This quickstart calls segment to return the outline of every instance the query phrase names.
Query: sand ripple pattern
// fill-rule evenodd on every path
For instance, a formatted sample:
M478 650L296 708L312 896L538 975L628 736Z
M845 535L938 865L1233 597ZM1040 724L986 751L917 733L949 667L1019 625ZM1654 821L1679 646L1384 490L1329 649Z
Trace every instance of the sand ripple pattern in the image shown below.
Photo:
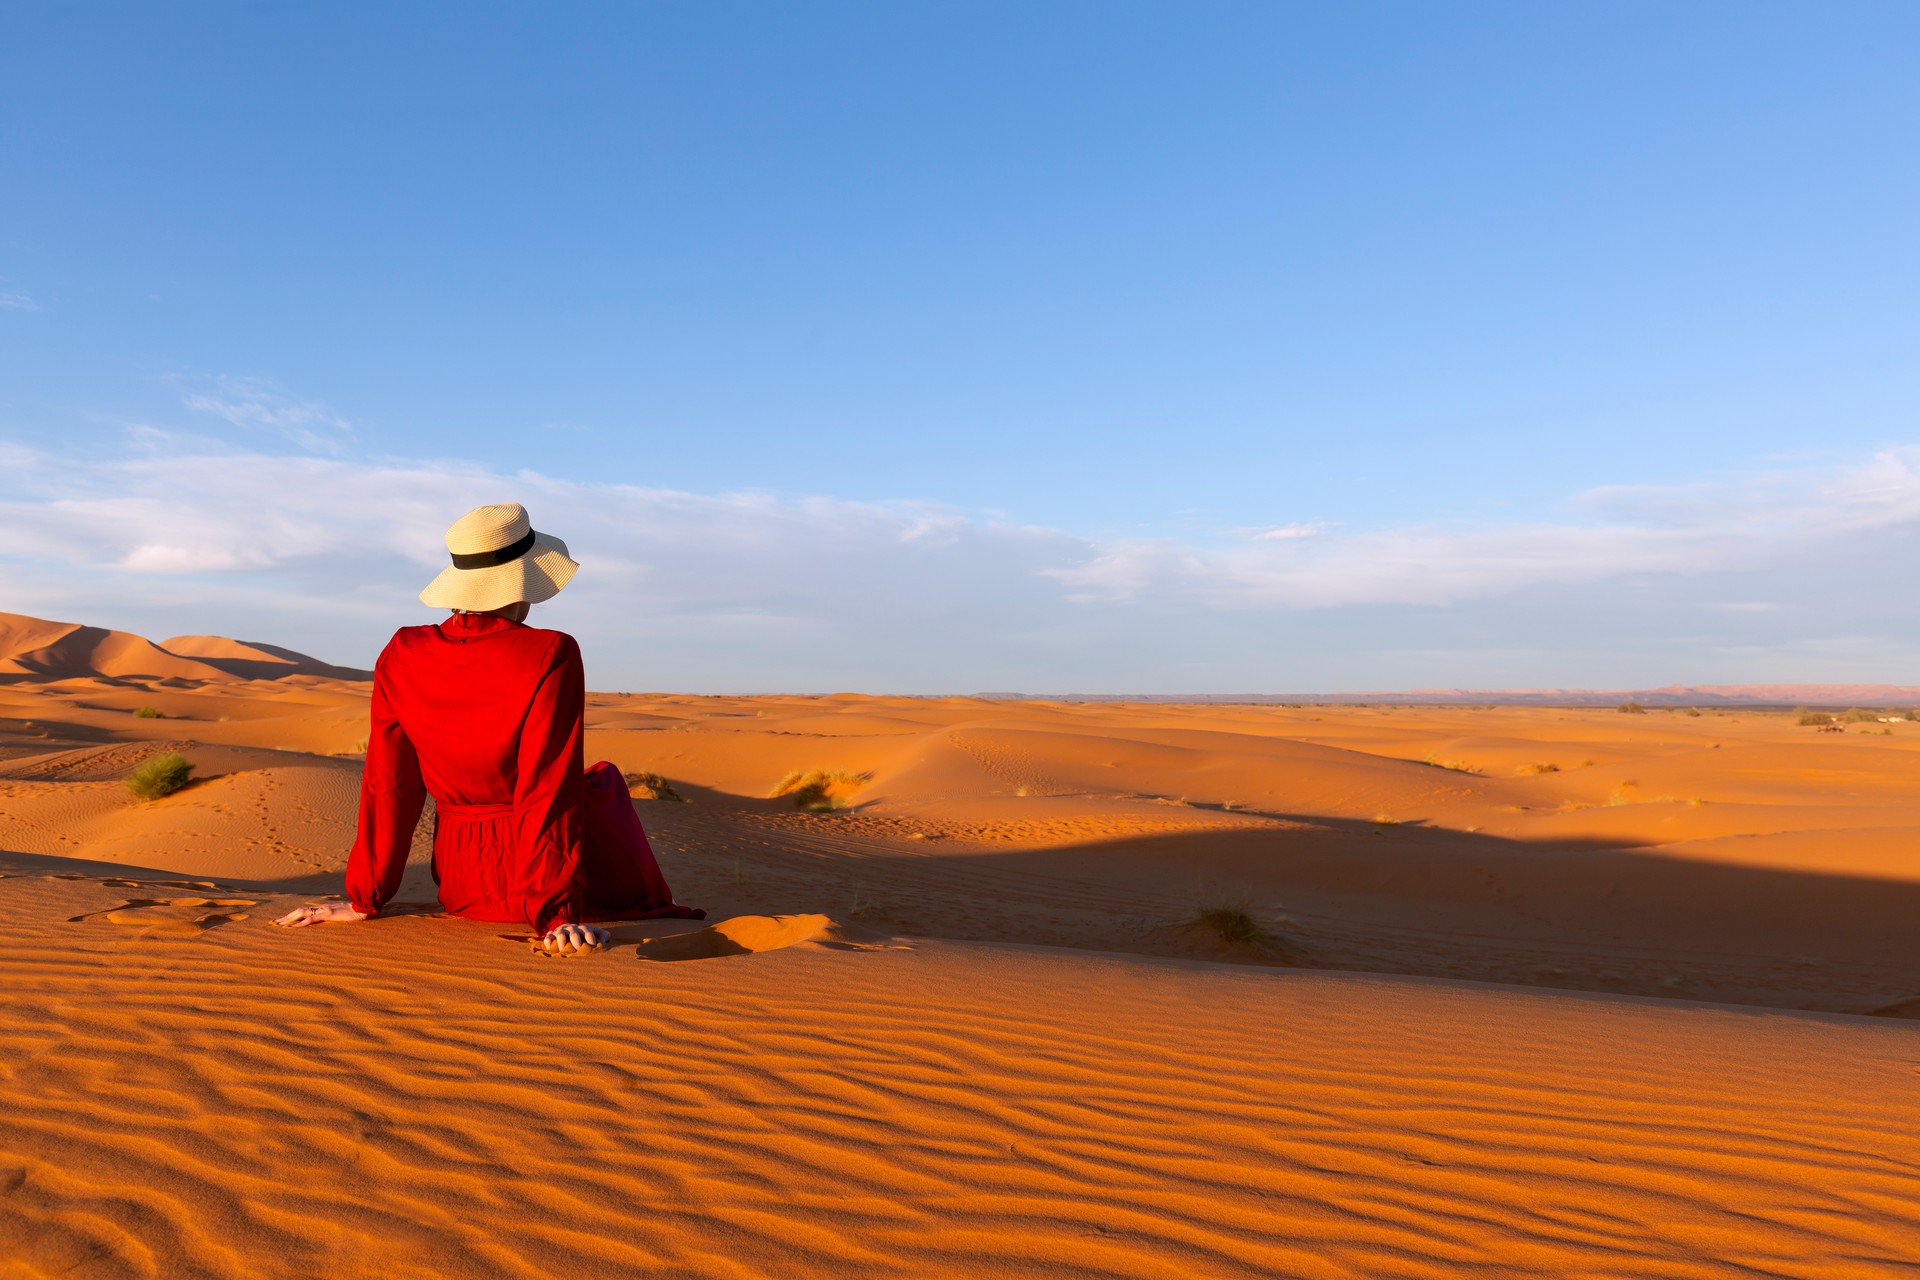
M1920 1037L1906 1025L1325 973L1291 973L953 942L874 952L788 951L676 964L640 963L630 949L564 965L541 962L471 923L420 916L289 933L266 928L274 903L227 927L176 937L70 918L125 899L104 885L16 876L0 888L0 1277L804 1277L1848 1277L1908 1275L1920 1229Z

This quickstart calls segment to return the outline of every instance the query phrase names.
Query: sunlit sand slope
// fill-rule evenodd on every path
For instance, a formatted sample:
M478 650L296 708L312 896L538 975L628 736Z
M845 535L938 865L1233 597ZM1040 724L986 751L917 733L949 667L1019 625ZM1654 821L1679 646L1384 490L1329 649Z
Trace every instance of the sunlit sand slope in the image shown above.
M1853 1013L1920 1009L1920 787L1920 724L1865 717L1815 726L1788 712L1244 706L1000 703L973 698L589 696L588 757L666 776L690 803L641 802L682 899L720 912L841 914L903 933L1258 963L1372 971ZM296 675L277 680L0 682L0 851L112 862L190 877L239 877L336 890L352 836L368 686ZM135 801L119 780L142 759L172 749L189 757L200 782L158 802ZM842 770L838 812L809 812L768 794L791 771ZM1242 906L1266 941L1228 945L1193 924L1203 904Z
M1909 1275L1920 1228L1920 1036L1901 1023L957 943L856 951L814 943L682 963L641 961L632 945L584 960L545 960L482 925L422 916L288 934L264 923L283 903L248 891L205 891L206 901L99 912L183 890L15 874L0 892L0 1276L9 1277L1144 1277L1856 1277ZM797 942L809 932L761 927L742 936Z

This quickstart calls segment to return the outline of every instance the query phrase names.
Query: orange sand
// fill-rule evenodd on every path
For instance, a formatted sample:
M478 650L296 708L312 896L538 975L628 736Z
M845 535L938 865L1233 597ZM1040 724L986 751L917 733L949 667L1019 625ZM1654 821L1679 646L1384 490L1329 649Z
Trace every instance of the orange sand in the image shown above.
M513 930L438 917L420 864L393 919L288 932L266 923L308 893L336 887L351 831L367 686L311 674L129 677L97 671L0 683L0 1277L48 1276L1672 1276L1909 1274L1920 1229L1920 948L1920 791L1911 786L1920 725L1861 723L1823 735L1780 713L1007 704L960 699L591 697L589 755L664 774L689 802L639 801L673 886L714 920L622 924L608 953L563 960L536 955ZM815 814L764 796L787 772L817 768L871 773L845 810ZM117 781L139 758L171 748L194 760L204 781L155 803L139 803ZM1236 945L1193 922L1202 905L1244 907L1265 936ZM178 661L269 662L214 645L167 642Z

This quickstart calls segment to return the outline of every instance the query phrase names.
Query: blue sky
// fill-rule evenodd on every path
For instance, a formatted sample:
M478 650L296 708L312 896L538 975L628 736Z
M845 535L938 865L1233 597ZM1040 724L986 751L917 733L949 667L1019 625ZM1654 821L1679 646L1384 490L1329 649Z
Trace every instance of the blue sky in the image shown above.
M470 503L518 496L588 567L541 619L580 633L602 687L712 689L1268 691L1800 679L1920 682L1901 573L1920 527L1920 212L1919 10L1904 4L137 5L17 6L0 57L0 607L147 631L239 633L367 662L392 627L418 621L440 529Z

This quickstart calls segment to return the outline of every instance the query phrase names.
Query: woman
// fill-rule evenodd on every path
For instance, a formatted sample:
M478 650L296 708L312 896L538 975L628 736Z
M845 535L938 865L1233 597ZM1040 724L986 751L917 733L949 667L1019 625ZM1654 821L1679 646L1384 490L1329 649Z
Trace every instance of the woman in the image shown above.
M605 761L583 770L584 678L578 646L570 635L524 626L529 607L557 595L578 569L561 540L534 531L520 503L477 507L454 524L445 535L452 562L419 596L425 604L454 611L444 623L398 630L376 665L358 831L345 876L347 902L306 905L275 921L288 927L366 919L378 913L399 887L426 795L435 797L433 872L445 910L468 918L529 925L553 953L583 953L607 945L611 936L588 921L673 916L703 919L705 912L677 905L661 875L619 772Z

